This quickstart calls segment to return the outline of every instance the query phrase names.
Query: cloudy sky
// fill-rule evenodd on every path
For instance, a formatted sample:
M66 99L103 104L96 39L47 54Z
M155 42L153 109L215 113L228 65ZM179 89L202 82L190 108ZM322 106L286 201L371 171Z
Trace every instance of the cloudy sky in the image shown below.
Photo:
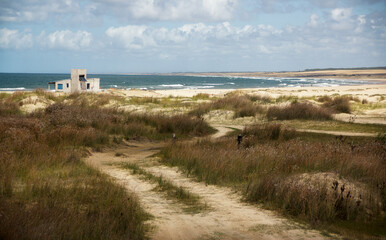
M133 73L205 71L275 71L298 70L310 68L386 66L386 0L137 0L0 0L0 72L47 72L68 73L71 68L87 68L90 73Z

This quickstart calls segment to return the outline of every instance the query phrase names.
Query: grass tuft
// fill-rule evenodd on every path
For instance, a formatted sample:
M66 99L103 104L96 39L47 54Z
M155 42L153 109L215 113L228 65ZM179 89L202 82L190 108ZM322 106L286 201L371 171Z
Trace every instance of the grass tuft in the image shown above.
M319 120L331 120L332 118L331 113L327 110L306 102L302 103L294 102L289 105L284 107L280 107L274 106L269 108L267 112L267 118L270 120L286 120L296 119Z

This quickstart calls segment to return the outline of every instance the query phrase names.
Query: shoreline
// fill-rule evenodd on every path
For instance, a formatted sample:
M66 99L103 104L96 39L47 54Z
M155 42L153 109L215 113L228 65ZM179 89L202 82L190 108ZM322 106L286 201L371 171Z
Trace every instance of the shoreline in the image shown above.
M386 69L353 69L349 70L323 70L305 71L273 72L216 72L194 73L178 73L164 74L164 75L187 76L197 76L230 77L247 77L252 78L257 77L261 77L294 78L319 79L348 80L369 81L382 82L386 82Z
M295 95L301 97L315 96L322 95L344 94L359 95L372 95L377 94L386 96L386 82L384 83L376 82L378 83L368 84L342 85L338 86L314 86L292 87L281 87L259 88L232 88L222 89L218 88L204 89L172 89L152 90L130 89L129 90L123 89L102 89L96 94L104 94L108 93L128 96L129 97L167 97L171 96L178 97L191 97L198 94L208 94L212 96L222 96L230 92L238 91L243 93L250 94L270 95L272 97L276 97L282 95ZM0 93L12 94L18 92L32 92L37 89L32 90L2 91ZM67 93L60 92L47 91L59 95Z
M299 87L253 88L231 89L188 89L166 90L143 90L133 89L131 90L113 89L104 90L101 94L115 94L127 97L152 97L156 98L173 97L192 97L198 94L207 94L213 97L222 97L230 92L240 92L244 94L259 95L274 97L274 98L286 95L296 96L300 98L303 97L307 97L329 95L339 94L340 95L354 95L361 98L365 98L371 101L376 101L376 97L382 96L386 97L386 83L384 84L376 84L350 85L331 87Z

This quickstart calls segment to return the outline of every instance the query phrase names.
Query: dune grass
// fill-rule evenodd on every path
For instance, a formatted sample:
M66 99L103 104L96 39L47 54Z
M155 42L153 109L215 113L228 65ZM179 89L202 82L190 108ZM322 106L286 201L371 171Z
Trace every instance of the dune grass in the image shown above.
M384 180L386 176L385 170L385 160L384 142L375 139L324 137L315 142L303 137L301 133L295 133L279 125L248 126L243 132L244 137L242 145L238 148L236 138L232 136L218 141L202 140L191 143L180 143L166 148L162 151L163 161L173 166L180 166L187 174L196 176L198 180L211 184L223 184L235 187L243 192L247 201L263 203L267 207L279 209L284 213L306 220L315 226L322 223L331 226L335 222L345 221L348 226L359 224L366 225L358 235L375 236L379 234L386 234L383 230L373 227L385 222L384 214L386 201Z
M253 102L249 96L245 95L229 94L223 98L221 98L211 101L213 102L199 104L198 106L189 112L189 115L195 116L201 118L205 114L213 110L224 109L230 110L234 111L234 118L245 117L250 116L254 116L259 113L263 113L265 109L258 104Z
M333 98L332 98L328 96L323 96L319 98L318 97L318 101L323 103L322 107L326 108L335 113L351 113L350 99L351 100L356 102L360 102L358 98L354 98L351 96L337 96Z
M124 169L128 169L132 170L132 173L135 174L140 175L146 180L157 184L157 187L153 190L164 192L166 193L167 197L175 200L185 205L184 210L191 213L197 213L208 208L206 204L202 203L199 196L190 192L181 186L179 187L175 185L169 181L163 178L163 176L156 176L153 174L140 167L136 164L129 163L125 163L120 166Z
M285 120L298 119L321 120L331 120L332 116L329 111L307 102L294 102L289 105L284 107L280 107L274 106L270 107L267 112L267 118L270 120Z
M91 95L68 95L66 104L62 101L53 104L43 110L36 111L30 114L22 114L15 98L20 99L23 93L2 96L0 103L0 239L141 239L145 238L146 230L145 220L149 217L142 209L135 195L126 192L124 188L115 184L106 176L85 165L81 159L87 156L92 148L97 151L120 142L123 138L170 139L174 131L178 137L199 136L204 135L213 131L204 121L183 115L174 116L130 114L113 108L101 108L96 105L98 101L90 100Z

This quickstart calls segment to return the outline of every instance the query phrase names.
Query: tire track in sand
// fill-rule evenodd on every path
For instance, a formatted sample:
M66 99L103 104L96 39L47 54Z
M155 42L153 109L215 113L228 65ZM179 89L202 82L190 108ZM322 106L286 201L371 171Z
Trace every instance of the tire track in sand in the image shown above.
M158 152L158 149L164 145L163 143L149 142L132 142L129 146L104 153L95 153L87 159L87 163L112 177L120 184L130 191L135 192L145 210L155 217L148 223L154 227L149 235L150 239L168 240L181 239L326 239L318 231L307 229L307 227L298 225L278 216L274 212L265 210L258 207L241 201L241 196L235 193L229 188L210 185L208 186L201 182L197 182L192 178L187 177L175 168L151 164L155 159L147 158ZM130 170L122 169L116 164L123 162L128 163L135 163L154 175L161 176L176 185L184 187L191 192L200 196L202 201L209 205L210 210L196 213L189 213L183 210L180 204L166 198L162 192L153 191L155 184L147 182L136 175L132 175ZM227 132L227 128L222 128L216 137L220 137ZM116 157L114 152L122 152L126 157Z

